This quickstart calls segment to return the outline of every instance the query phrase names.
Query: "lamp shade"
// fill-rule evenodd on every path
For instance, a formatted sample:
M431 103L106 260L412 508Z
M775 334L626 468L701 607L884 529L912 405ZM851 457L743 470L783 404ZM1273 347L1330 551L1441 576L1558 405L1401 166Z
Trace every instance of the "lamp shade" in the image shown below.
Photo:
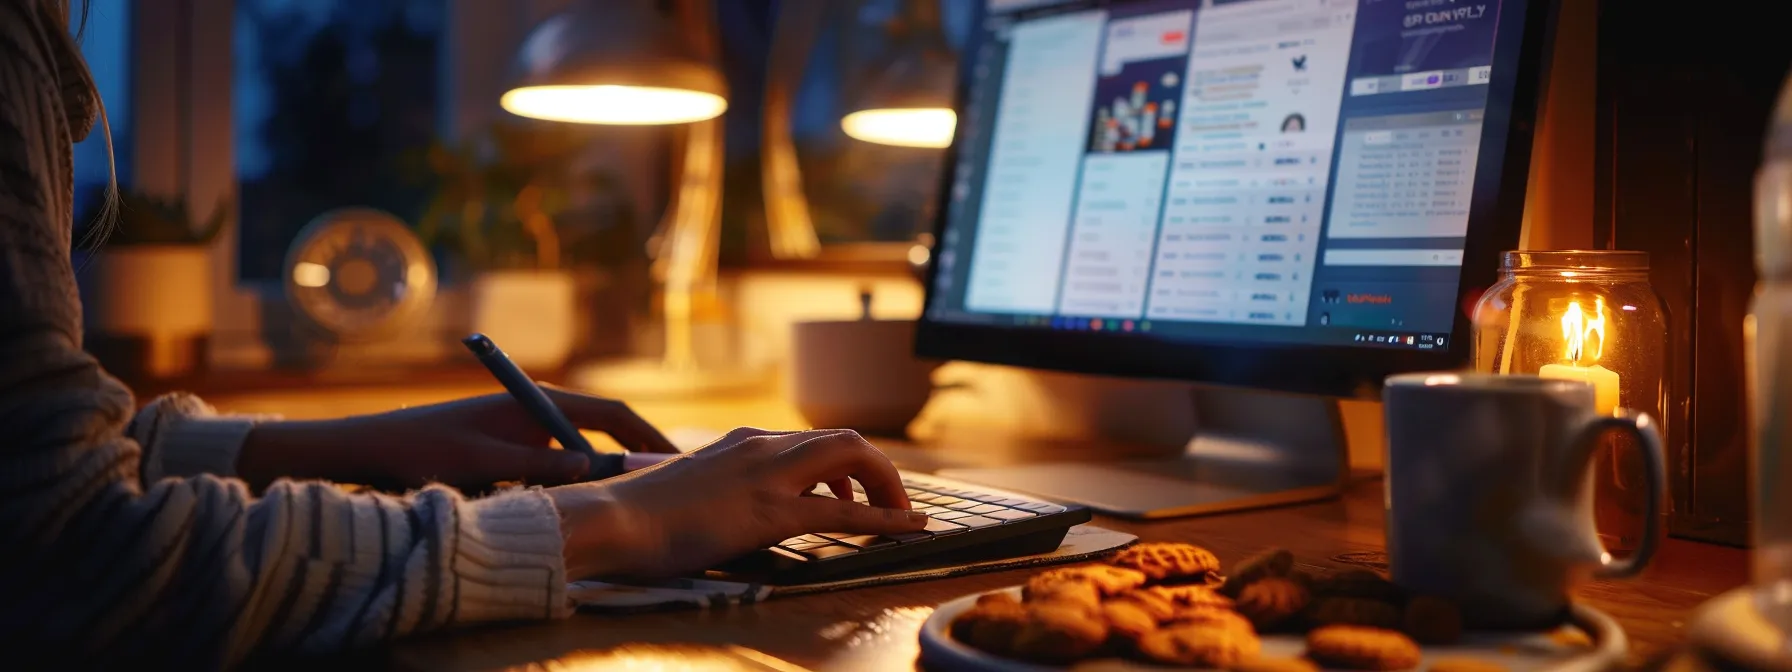
M579 0L568 10L544 20L526 38L518 53L511 85L500 101L505 109L520 116L566 122L631 125L688 123L717 117L727 108L725 81L713 62L705 57L710 51L693 32L680 24L679 17L654 0Z
M841 119L842 128L849 136L862 141L891 145L939 148L947 147L953 138L956 122L953 101L957 65L951 55L938 49L923 48L913 50L894 60L869 85L852 111Z
M957 61L946 41L940 16L941 0L905 0L901 16L885 25L893 46L890 58L859 95L850 112L841 119L842 130L851 137L871 143L915 147L938 148L949 146L955 132L956 116L953 107L953 95L957 79Z

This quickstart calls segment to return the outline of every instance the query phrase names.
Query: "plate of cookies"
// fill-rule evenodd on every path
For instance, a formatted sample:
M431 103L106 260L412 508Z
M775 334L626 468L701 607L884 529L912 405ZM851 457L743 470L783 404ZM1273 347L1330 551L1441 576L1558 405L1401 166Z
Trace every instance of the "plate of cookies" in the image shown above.
M1321 574L1297 569L1292 553L1275 548L1238 562L1226 573L1213 553L1189 543L1139 543L1124 549L1103 563L1054 568L1033 576L1023 585L960 598L939 606L921 629L921 660L926 670L1010 672L1040 670L1141 671L1171 668L1233 670L1239 672L1316 672L1326 670L1465 672L1592 672L1621 662L1629 643L1612 618L1583 605L1574 605L1565 624L1546 632L1464 632L1460 610L1446 599L1408 594L1374 570L1353 569Z

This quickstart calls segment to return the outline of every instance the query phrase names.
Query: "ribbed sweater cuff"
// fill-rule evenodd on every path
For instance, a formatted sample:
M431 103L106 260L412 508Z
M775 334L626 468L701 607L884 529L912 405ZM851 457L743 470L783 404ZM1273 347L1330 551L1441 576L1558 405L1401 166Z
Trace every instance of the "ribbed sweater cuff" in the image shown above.
M188 477L206 473L226 478L236 474L237 460L247 436L256 424L257 418L235 416L211 416L207 417L184 417L170 421L160 437L162 476Z
M512 490L489 498L463 502L459 520L459 536L452 570L458 580L456 620L464 622L553 618L568 616L572 610L567 594L560 518L550 497L538 488Z

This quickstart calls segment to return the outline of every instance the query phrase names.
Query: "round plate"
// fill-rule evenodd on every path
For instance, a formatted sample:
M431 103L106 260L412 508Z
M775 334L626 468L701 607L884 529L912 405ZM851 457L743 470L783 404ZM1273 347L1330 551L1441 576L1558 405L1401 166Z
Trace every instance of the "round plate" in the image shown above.
M1698 648L1722 660L1750 670L1792 670L1792 654L1787 651L1788 636L1764 617L1756 608L1752 599L1754 587L1745 586L1712 598L1696 610L1689 624L1688 638Z
M368 340L393 334L423 315L433 301L436 287L436 267L428 251L404 222L385 212L368 208L347 208L324 213L305 226L289 250L284 270L286 294L298 312L336 337L345 341Z
M1424 647L1424 659L1418 669L1428 669L1431 662L1440 658L1475 658L1497 663L1509 671L1592 672L1620 663L1629 646L1625 634L1612 618L1583 604L1572 606L1571 624L1554 633L1469 633L1459 645ZM945 672L1042 672L1065 669L1021 662L988 654L958 642L949 635L949 623L973 605L981 593L961 597L939 606L920 629L921 659L929 670ZM1304 654L1304 638L1298 635L1263 635L1263 655L1279 657L1294 657ZM1077 669L1112 671L1160 672L1170 668L1127 661L1105 660L1098 663L1081 663ZM1020 600L1020 586L1001 589ZM1592 644L1570 643L1582 636Z

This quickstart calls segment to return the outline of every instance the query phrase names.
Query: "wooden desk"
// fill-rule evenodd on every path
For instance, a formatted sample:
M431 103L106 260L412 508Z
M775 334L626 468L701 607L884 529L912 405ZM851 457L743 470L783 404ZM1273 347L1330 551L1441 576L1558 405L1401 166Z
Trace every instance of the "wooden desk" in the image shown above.
M961 595L1020 583L1029 572L1014 571L781 599L724 612L682 612L622 617L584 614L556 623L491 627L410 640L389 649L388 664L399 669L462 670L505 668L552 660L580 650L600 650L631 642L738 644L814 670L911 670L917 654L916 630L936 604ZM1208 547L1228 563L1269 546L1287 547L1308 568L1340 568L1340 554L1381 551L1384 542L1381 481L1371 478L1355 483L1343 498L1329 502L1144 524L1098 517L1097 524L1137 534L1143 539L1189 541ZM1652 566L1636 581L1588 583L1577 591L1578 597L1617 618L1632 638L1634 662L1663 653L1683 640L1684 622L1692 606L1746 581L1746 551L1672 539L1664 544ZM373 411L491 391L493 386L331 393L302 393L215 397L212 401L227 410L285 413L292 417L315 417ZM773 399L740 399L700 403L636 403L642 415L664 427L701 426L718 429L737 424L788 427L801 423L789 408ZM947 463L999 463L1022 459L1013 446L992 446L973 452L942 453L894 446L889 451L900 464L926 470Z

